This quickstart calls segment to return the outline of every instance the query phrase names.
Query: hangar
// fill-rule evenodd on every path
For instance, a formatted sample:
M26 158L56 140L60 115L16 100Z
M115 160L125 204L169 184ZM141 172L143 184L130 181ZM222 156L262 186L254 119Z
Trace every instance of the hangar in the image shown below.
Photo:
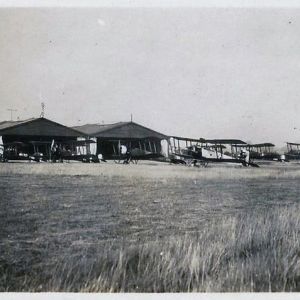
M167 140L167 136L163 134L141 125L131 121L132 122L120 122L112 124L88 124L73 127L73 129L81 132L89 138L96 138L97 144L97 154L102 154L104 159L114 159L127 151L127 152L144 153L156 155L160 155L162 150L161 140Z
M54 142L58 144L61 143L76 141L78 137L82 137L82 133L68 127L45 118L31 118L31 119L16 121L6 121L0 122L0 137L1 135L4 151L4 155L8 159L27 160L32 156L37 155L41 156L45 160L51 158L51 146Z

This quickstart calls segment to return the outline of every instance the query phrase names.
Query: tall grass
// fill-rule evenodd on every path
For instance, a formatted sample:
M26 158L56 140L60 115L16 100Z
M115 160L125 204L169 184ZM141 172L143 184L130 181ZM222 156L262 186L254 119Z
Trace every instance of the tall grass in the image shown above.
M196 232L165 238L135 244L126 242L120 247L111 242L107 242L105 247L98 248L94 245L85 245L84 250L77 252L71 249L61 257L48 259L48 264L39 264L18 274L11 268L2 263L0 286L2 291L58 291L73 292L77 291L86 292L225 292L300 291L300 224L299 205L295 204L274 209L255 210L249 213L242 213L237 215L220 217L209 222Z
M300 291L300 223L298 194L300 190L297 184L300 176L299 164L288 168L284 165L270 166L264 169L214 167L202 169L163 165L156 166L134 165L97 165L63 164L57 167L49 164L8 164L8 168L0 170L1 201L0 218L0 291L129 292L169 292Z

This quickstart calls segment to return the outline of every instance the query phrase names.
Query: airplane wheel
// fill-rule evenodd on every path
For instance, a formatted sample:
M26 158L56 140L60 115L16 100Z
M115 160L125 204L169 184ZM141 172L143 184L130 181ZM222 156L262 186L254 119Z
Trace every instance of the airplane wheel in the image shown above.
M205 167L204 168L208 166L208 162L204 161L200 162L201 167Z
M196 163L195 160L187 160L186 164L190 167L192 166L196 166L197 161Z
M120 159L119 160L115 160L113 161L117 164L123 164L124 162L124 161Z

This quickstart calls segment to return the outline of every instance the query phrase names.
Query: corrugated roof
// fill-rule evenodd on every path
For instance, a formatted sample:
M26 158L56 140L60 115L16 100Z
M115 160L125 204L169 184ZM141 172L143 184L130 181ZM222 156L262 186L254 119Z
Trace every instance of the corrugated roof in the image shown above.
M77 126L71 127L74 129L84 133L91 136L94 135L95 135L104 131L112 129L121 125L124 124L129 123L127 122L117 122L119 123L107 124L87 124L79 126Z
M167 138L167 136L151 129L136 123L132 122L120 122L112 124L89 124L78 126L73 127L74 129L82 132L87 135L105 139L139 139L154 138L163 139Z
M76 130L66 126L44 118L34 118L20 121L5 121L0 123L0 135L5 136L3 135L22 136L49 136L74 137L78 137L83 135L82 133Z

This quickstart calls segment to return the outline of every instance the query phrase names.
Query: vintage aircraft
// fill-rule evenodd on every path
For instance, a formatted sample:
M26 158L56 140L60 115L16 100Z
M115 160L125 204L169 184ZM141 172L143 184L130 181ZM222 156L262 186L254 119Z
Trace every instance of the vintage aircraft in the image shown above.
M293 143L287 142L287 150L288 150L285 154L286 161L287 160L299 160L300 158L300 144L298 143Z
M154 142L152 146L149 140L149 150L147 150L146 146L142 147L142 143L140 140L133 148L131 142L127 143L125 144L127 145L122 144L120 140L118 140L117 145L113 144L112 143L113 149L113 153L110 157L116 162L114 163L119 163L126 164L133 163L137 164L139 160L155 160L163 157L163 155L158 152L158 148L157 150Z
M171 163L181 163L191 165L195 165L206 166L210 162L217 163L221 162L230 163L236 163L241 164L245 166L251 166L258 167L258 165L251 162L250 159L249 151L242 147L238 148L237 146L247 145L246 143L240 140L232 139L214 139L212 140L200 138L201 139L194 139L172 136L169 139L168 147L168 151ZM231 148L231 153L224 150L228 148L224 145L229 145ZM236 150L234 153L234 145Z
M242 145L245 148L250 152L250 160L257 160L276 161L284 161L286 160L285 155L282 155L271 149L276 146L275 145L271 143L263 143L259 144L252 144ZM241 145L237 145L237 147L240 147Z
M74 160L72 161L91 162L100 162L98 156L91 154L89 150L89 145L96 142L92 140L84 140L76 141L78 140L68 141L57 141L54 140L50 141L34 141L22 142L18 141L2 144L3 152L1 160L5 162L13 160L23 160L39 162L44 162L48 161L55 162L60 162Z
M178 164L185 164L190 165L194 164L199 163L203 166L207 165L202 158L201 150L202 152L201 143L199 139L186 138L174 136L170 136L168 140L168 156L171 163Z
M59 161L61 162L65 160L70 162L71 160L75 161L88 162L86 163L93 162L100 162L101 159L95 154L91 154L90 149L90 145L96 143L94 140L69 140L71 141L55 142L53 140L51 147L51 160L54 162Z
M248 144L247 148L250 152L250 157L251 159L264 160L281 160L281 155L273 150L272 150L275 146L274 144L270 143L262 143L258 144Z
M50 148L51 142L49 141L30 141L29 140L28 145L30 145L30 150L28 156L29 156L29 160L39 162L44 162L48 161L51 157L51 152ZM33 153L32 151L33 148Z
M48 160L47 159L47 154L46 156L47 151L47 147L50 143L49 142L37 141L24 142L20 141L15 141L13 142L9 142L5 143L2 145L3 149L2 160L3 162L12 161L34 161L39 162Z
M1 160L4 162L6 162L10 160L28 160L30 159L28 154L27 151L27 146L25 143L16 141L14 142L9 142L2 145L1 144L2 150L2 156Z

